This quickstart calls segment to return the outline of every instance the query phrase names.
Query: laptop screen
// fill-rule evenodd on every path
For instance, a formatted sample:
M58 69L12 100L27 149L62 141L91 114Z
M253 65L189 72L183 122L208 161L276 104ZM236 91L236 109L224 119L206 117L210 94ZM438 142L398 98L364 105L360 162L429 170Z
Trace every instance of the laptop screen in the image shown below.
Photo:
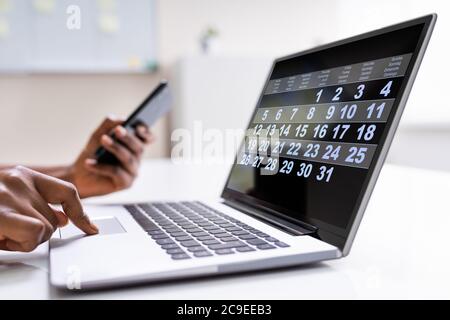
M418 44L422 40L425 24L424 20L398 28L394 27L358 37L319 49L276 60L253 115L244 140L239 150L224 191L223 196L270 209L291 221L303 221L339 238L345 239L367 186L368 180L395 113L407 79L417 56Z

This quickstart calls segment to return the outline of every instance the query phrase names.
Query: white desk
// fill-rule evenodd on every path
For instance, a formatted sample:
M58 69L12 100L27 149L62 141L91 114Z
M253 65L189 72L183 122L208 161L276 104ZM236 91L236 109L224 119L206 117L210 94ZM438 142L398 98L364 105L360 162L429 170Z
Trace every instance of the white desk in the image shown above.
M54 290L47 283L47 244L43 245L31 254L0 253L0 299L15 298L34 298L39 299L60 298L173 299L240 299L373 298L450 298L450 253L449 247L450 219L449 207L450 174L386 165L383 170L350 254L344 259L307 266L280 270L187 281L97 292L72 294ZM209 198L217 197L223 185L229 165L173 165L169 161L157 160L144 163L140 177L132 189L111 196L90 200L97 203L108 202Z

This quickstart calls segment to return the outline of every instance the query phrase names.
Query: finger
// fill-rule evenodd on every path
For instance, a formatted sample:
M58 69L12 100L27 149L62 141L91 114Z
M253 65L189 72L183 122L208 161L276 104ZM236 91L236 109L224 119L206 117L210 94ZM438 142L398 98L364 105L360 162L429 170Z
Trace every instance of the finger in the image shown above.
M0 241L0 250L7 251L11 251L6 245L6 243L7 241L3 239L1 240Z
M53 214L53 213L46 215L51 215L53 218L55 222L51 222L39 211L34 207L30 206L22 208L23 211L17 210L23 215L25 215L34 218L39 219L44 225L45 230L43 236L44 240L43 241L50 238L51 236L55 231L57 227L57 219Z
M153 143L155 139L153 134L152 133L146 126L140 125L136 127L136 134L140 140L142 140L145 144L149 144Z
M135 134L128 131L123 127L121 126L117 126L114 130L116 136L118 140L122 142L135 156L140 157L143 152L144 148L144 144Z
M30 252L34 250L37 246L31 249L30 250L31 246L29 247L25 244L20 243L9 239L5 239L0 246L0 249L7 251L26 252Z
M28 252L33 250L41 243L49 239L44 238L45 228L43 222L35 218L13 212L2 212L0 215L0 234L2 234L1 248L4 250L19 251L24 251Z
M117 126L122 124L125 120L118 118L114 116L107 116L109 117L105 118L98 128L96 129L92 135L92 137L96 139L94 140L99 140L102 135L110 133L113 128Z
M109 165L103 164L98 164L94 159L90 159L86 163L86 169L93 173L110 178L113 182L116 187L120 189L128 188L132 184L133 180L133 176L130 175L127 171L122 168L118 166Z
M55 214L54 210L49 206L47 202L43 200L43 198L39 194L39 198L32 201L33 210L31 211L37 211L36 214L39 215L39 218L43 219L49 222L49 223L52 228L52 234L58 226L59 222L58 218Z
M124 169L133 176L136 176L137 174L139 163L138 159L125 147L120 144L112 139L107 135L103 135L101 141L104 148L116 156L119 161Z
M61 204L64 212L71 221L79 228L87 234L94 234L98 233L98 228L90 221L88 216L84 213L78 193L75 187L71 184L61 180L36 172L33 173L34 183L37 190L47 203L56 204Z
M57 227L61 227L60 228L65 226L69 223L69 219L66 215L65 213L60 210L52 208L51 208L54 214L58 221Z

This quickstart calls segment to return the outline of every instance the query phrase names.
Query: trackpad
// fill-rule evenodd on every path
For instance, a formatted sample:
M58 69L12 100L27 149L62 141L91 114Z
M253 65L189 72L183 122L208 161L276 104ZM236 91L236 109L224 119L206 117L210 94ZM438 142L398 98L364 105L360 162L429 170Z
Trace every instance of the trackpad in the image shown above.
M94 224L99 228L99 235L104 235L122 233L126 232L116 217L109 216L111 217L103 217L91 219ZM65 239L70 238L77 236L83 236L86 234L80 230L73 224L69 224L69 225L65 227L60 229L61 239Z

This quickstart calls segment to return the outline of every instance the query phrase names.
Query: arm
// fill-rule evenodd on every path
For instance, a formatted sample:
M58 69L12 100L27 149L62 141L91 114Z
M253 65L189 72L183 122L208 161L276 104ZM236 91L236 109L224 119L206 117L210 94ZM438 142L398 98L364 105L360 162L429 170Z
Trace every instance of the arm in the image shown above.
M51 176L64 181L68 182L73 183L73 179L71 171L70 166L50 166L46 167L36 166L37 167L32 166L28 166L31 170L39 172L46 175ZM13 169L17 166L13 165L2 165L4 166L0 166L0 171Z
M114 192L125 189L131 186L138 174L138 170L145 146L149 144L153 141L153 137L147 127L143 126L139 126L135 132L128 131L121 126L122 120L118 120L107 118L103 122L93 133L85 147L72 165L63 166L32 167L32 169L41 173L66 181L75 185L81 198L108 194ZM98 164L94 158L95 152L101 145L118 158L120 164L117 166L102 164ZM120 143L113 140L107 135L113 130ZM13 166L0 166L0 170L10 168Z

